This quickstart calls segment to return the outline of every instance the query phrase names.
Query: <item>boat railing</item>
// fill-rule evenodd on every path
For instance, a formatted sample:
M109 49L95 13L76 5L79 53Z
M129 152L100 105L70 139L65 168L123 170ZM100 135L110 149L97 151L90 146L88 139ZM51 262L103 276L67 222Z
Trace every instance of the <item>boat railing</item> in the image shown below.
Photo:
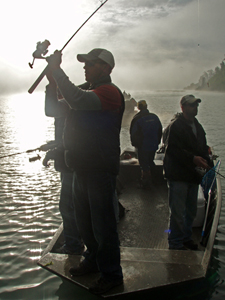
M211 255L217 230L220 214L222 202L222 198L221 181L220 176L217 176L217 173L219 170L221 163L222 162L218 161L217 166L217 170L215 173L214 179L209 190L208 194L210 198L208 196L208 201L207 206L209 206L208 213L208 215L206 215L206 223L204 231L204 238L202 235L202 245L206 247L202 261L202 265L205 270L207 270Z

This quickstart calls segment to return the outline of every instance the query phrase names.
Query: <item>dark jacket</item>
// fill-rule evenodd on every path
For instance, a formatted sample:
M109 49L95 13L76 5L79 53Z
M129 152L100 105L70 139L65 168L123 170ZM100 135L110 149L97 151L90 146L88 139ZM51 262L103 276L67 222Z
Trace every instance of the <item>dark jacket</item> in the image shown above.
M191 127L188 122L184 117L182 113L178 113L174 118L166 129L164 135L164 140L166 147L164 162L164 167L165 177L169 180L190 182L191 183L200 183L202 178L196 171L196 166L193 162L194 156L200 156L207 160L209 164L211 164L208 152L208 148L206 141L206 135L204 130L202 126L195 117L194 123L196 127L197 133L197 138L195 135Z
M146 108L147 109L142 109L140 112L135 115L131 123L130 128L130 132L131 144L135 147L143 150L150 151L156 151L160 142L162 134L162 126L160 121L157 115L150 113L148 109Z
M61 117L59 118L55 118L55 141L57 142L58 146L49 153L54 156L50 158L54 159L54 166L56 171L63 172L71 172L71 170L66 166L64 156L64 149L62 141L62 137L65 120L65 117Z
M54 166L56 171L63 172L72 172L72 170L67 166L65 162L64 151L65 150L63 144L63 133L65 122L66 117L57 117L54 122L55 128L55 142L57 143L57 147L48 151L46 155L46 159L49 160L54 160ZM78 86L86 91L89 88L90 84L86 82ZM45 104L47 108L49 99L46 93ZM58 89L57 92L58 98L62 98L61 94L60 96Z
M74 170L87 170L94 169L100 171L107 171L117 175L119 171L120 141L119 138L120 134L122 118L124 110L124 99L122 93L120 92L122 101L122 105L120 111L103 111L75 110L71 109L69 114L66 119L63 137L64 145L66 150L65 155L67 165ZM105 84L113 85L110 81L98 83L98 86Z

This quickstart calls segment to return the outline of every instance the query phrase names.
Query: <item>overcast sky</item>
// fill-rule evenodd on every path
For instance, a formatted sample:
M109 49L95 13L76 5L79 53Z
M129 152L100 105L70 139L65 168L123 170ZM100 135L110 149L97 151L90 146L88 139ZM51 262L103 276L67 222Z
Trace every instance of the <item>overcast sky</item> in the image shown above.
M63 51L63 60L62 67L74 83L78 84L84 82L83 65L76 60L77 53L87 53L93 48L101 47L110 50L115 56L116 66L112 74L113 81L123 90L129 91L138 90L173 89L181 89L193 82L196 83L203 72L217 67L224 58L225 50L225 40L224 36L225 20L224 16L225 0L112 0L108 0L105 4L88 22L74 38ZM53 0L8 0L2 5L0 22L1 30L0 69L0 94L8 92L26 91L46 66L45 60L36 60L33 69L28 66L28 62L32 62L32 54L36 48L36 43L46 39L50 40L49 55L56 49L61 49L67 41L79 27L102 2L98 0L65 0L60 2ZM45 78L37 89L43 90L48 81Z

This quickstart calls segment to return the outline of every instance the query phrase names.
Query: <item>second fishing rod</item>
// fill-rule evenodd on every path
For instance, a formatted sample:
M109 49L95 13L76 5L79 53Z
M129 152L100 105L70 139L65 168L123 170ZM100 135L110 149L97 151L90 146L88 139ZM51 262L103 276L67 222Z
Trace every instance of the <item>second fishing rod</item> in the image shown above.
M37 58L45 58L41 55L45 55L48 51L47 52L47 48L50 44L49 41L46 40L42 43L39 42L37 45L37 49L33 54L34 59ZM80 30L91 18L108 0L103 1L101 4L86 20L75 32L65 44L60 51L61 53L73 38ZM28 91L30 94L33 93L33 92L44 77L48 72L48 65L39 76L33 84ZM32 69L33 63L31 65L29 62L29 64ZM34 60L33 61L34 63Z

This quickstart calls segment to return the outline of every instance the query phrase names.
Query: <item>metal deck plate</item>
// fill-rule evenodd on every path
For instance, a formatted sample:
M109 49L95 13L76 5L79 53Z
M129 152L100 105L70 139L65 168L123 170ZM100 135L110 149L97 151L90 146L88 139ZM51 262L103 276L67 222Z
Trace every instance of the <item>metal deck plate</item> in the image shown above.
M110 297L161 287L203 277L204 275L204 271L201 265L203 255L202 251L191 252L189 251L180 251L158 250L130 248L122 247L121 250L121 265L123 269L124 279L124 285L118 286L102 296L103 297ZM48 253L39 261L39 265L48 270L86 289L88 289L93 282L95 280L99 277L99 273L82 276L71 277L69 270L70 267L78 264L80 260L81 256L63 255L62 254Z

